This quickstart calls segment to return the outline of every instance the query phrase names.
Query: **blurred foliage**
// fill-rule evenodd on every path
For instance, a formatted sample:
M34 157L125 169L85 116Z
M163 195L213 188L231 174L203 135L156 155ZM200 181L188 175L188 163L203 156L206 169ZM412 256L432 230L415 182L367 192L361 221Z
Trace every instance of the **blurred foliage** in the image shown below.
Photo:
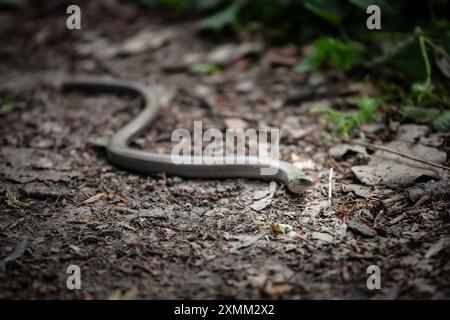
M301 59L294 70L298 72L320 72L331 69L346 73L361 70L368 71L372 80L378 80L382 98L381 105L396 106L395 115L398 120L430 123L437 129L447 128L450 106L448 79L444 78L441 67L436 63L436 56L444 57L450 65L450 0L399 0L395 1L381 0L132 0L144 6L164 6L172 8L180 18L190 15L199 20L199 25L203 31L214 35L246 35L257 34L276 42L287 42L302 45L313 44L312 52ZM357 106L359 115L344 114L341 120L336 109L328 115L337 122L341 121L340 128L350 128L363 121L370 121L365 111L367 106L349 102L349 106ZM381 9L381 30L367 30L366 21L369 16L366 12L368 5L378 5ZM207 64L191 65L190 72L201 75L211 75L221 70L217 66ZM20 7L26 0L0 0L0 6ZM378 105L370 111L376 113ZM352 130L342 129L343 133Z
M173 7L181 12L199 12L206 16L199 22L202 29L215 32L253 33L258 32L276 41L286 41L304 44L315 41L316 52L296 68L300 71L308 71L321 67L327 62L330 67L346 70L367 60L372 60L371 65L386 64L413 81L426 81L427 72L420 46L424 43L431 50L430 41L433 45L450 51L450 22L448 18L450 3L446 0L411 1L403 0L392 1L384 0L342 0L338 1L322 0L138 0L142 3L152 4L161 3ZM382 29L373 31L366 28L367 7L373 3L381 7ZM419 34L413 32L418 27L426 31ZM362 55L364 46L369 49Z
M10 96L7 97L2 99L1 97L0 100L0 114L2 114L10 112L12 110L12 106L11 101L12 103L12 97L8 97Z
M357 42L348 42L346 43L336 38L322 37L315 41L314 45L315 51L300 62L294 69L299 72L314 71L325 65L326 65L335 69L346 71L362 60L362 54L364 51L364 46Z
M0 0L0 7L8 7L17 8L21 7L25 4L25 0Z
M194 74L203 75L212 75L219 71L220 70L219 66L215 64L205 63L199 63L191 65L189 71Z
M370 114L375 115L380 104L398 105L394 113L401 120L432 124L437 130L448 130L450 103L447 84L442 84L443 77L436 66L434 57L438 54L445 57L450 62L450 22L448 18L450 10L450 2L446 0L413 1L405 0L390 1L386 0L250 0L139 0L148 4L162 3L172 7L182 14L194 12L205 17L199 20L202 30L213 32L243 34L258 33L273 41L292 42L302 45L313 43L313 52L302 59L294 69L298 72L310 72L329 68L343 72L351 71L356 67L371 71L372 75L380 74L384 82L391 82L395 90L382 91L383 99L354 101L349 103L359 109L355 112L346 112L330 109L326 110L327 118L337 123L337 131L346 136L355 126L363 122L374 121ZM374 4L381 8L381 30L367 30L366 21L369 16L366 12L367 7ZM206 66L195 66L192 71L196 73L211 74L218 70Z
M353 128L363 123L380 121L376 112L382 101L380 98L349 98L347 104L351 107L358 109L354 111L344 111L336 110L330 107L326 107L325 109L319 108L313 108L310 112L317 113L324 113L327 119L335 124L333 131L345 137L349 136Z
M445 112L434 120L433 125L436 130L444 131L445 132L449 132L450 130L450 111L447 111Z

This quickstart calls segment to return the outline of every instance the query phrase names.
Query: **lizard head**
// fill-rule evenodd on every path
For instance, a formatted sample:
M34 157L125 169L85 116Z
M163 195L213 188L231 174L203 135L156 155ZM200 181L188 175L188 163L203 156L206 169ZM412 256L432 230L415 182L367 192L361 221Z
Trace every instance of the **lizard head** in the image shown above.
M294 193L301 194L305 192L308 188L314 185L314 181L311 177L304 175L299 175L288 179L287 184L289 190Z

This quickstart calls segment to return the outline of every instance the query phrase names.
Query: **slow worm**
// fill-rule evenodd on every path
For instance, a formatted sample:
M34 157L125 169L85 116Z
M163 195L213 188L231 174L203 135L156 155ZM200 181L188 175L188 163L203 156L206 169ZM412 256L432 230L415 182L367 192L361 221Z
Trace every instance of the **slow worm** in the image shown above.
M296 193L302 193L314 183L311 178L303 174L301 170L291 164L284 161L268 158L252 157L246 156L245 163L241 165L236 156L233 164L221 163L214 163L213 159L204 159L199 165L195 160L188 164L178 164L173 162L170 154L160 154L128 147L128 143L131 138L139 133L153 121L158 111L158 105L154 94L144 86L127 81L88 78L69 80L63 84L63 89L95 93L131 94L141 96L144 102L144 108L135 118L115 133L108 141L106 145L107 156L110 162L119 167L142 174L152 174L164 172L170 175L192 178L241 178L272 179L284 182L290 191ZM273 175L261 175L261 168L276 168Z

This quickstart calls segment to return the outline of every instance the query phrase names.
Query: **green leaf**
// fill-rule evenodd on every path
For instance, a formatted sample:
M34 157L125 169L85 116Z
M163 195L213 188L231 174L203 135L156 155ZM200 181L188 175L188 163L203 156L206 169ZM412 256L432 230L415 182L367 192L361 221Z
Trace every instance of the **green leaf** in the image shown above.
M415 106L402 106L400 109L400 114L407 120L414 121L412 122L419 123L429 123L439 115L439 110L431 108L427 108Z
M319 17L334 25L340 25L342 22L348 10L348 5L344 2L333 1L325 0L307 0L304 4L305 7Z
M294 71L301 73L305 72L309 72L317 70L319 68L323 61L322 57L318 54L314 53L310 55L301 60L294 68Z
M443 131L446 132L450 131L450 111L446 111L441 115L436 118L433 123L433 127L437 130Z
M216 31L223 29L229 26L234 26L238 24L238 14L243 5L245 4L246 0L242 0L240 1L233 1L230 5L226 7L222 10L215 14L207 18L203 19L200 23L201 28L206 29L210 29Z
M25 5L25 1L23 0L0 0L0 7L3 6L19 8L24 6Z
M12 98L8 96L9 97L3 98L5 99L0 99L0 113L4 114L9 112L12 111L12 103L11 105Z
M404 46L400 47L389 59L388 64L391 68L395 69L396 71L414 81L424 81L427 76L426 72L425 65L421 51L418 41L414 41L410 42L405 42Z
M357 116L359 122L374 122L378 121L378 118L376 113L378 108L382 101L380 98L375 98L371 97L373 98L353 98L349 99L349 103L350 103L357 106L360 110Z
M299 72L312 71L316 70L326 64L336 69L346 71L352 67L357 63L361 61L362 53L364 52L364 48L361 44L354 42L349 42L347 43L335 38L322 37L314 42L315 52L302 60L294 69Z
M190 66L190 72L194 74L205 75L210 75L215 74L218 70L219 72L219 67L215 64L201 63L197 63L199 64L194 64Z
M315 107L311 109L311 113L325 113L327 120L328 120L334 123L333 131L343 136L347 137L353 128L363 123L379 121L376 112L382 101L380 98L353 98L348 100L349 103L358 107L359 111L347 111L347 112L335 110L329 107L323 108Z

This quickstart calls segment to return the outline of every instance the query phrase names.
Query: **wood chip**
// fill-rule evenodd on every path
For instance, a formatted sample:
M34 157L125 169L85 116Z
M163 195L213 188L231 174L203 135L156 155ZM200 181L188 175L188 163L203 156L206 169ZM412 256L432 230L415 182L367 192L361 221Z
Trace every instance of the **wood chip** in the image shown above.
M442 238L437 242L431 246L428 250L425 255L425 258L428 259L437 255L441 251L449 247L450 247L450 237L445 237L443 238Z
M366 237L373 237L377 235L377 232L362 222L354 219L351 219L347 221L347 225L349 229Z

